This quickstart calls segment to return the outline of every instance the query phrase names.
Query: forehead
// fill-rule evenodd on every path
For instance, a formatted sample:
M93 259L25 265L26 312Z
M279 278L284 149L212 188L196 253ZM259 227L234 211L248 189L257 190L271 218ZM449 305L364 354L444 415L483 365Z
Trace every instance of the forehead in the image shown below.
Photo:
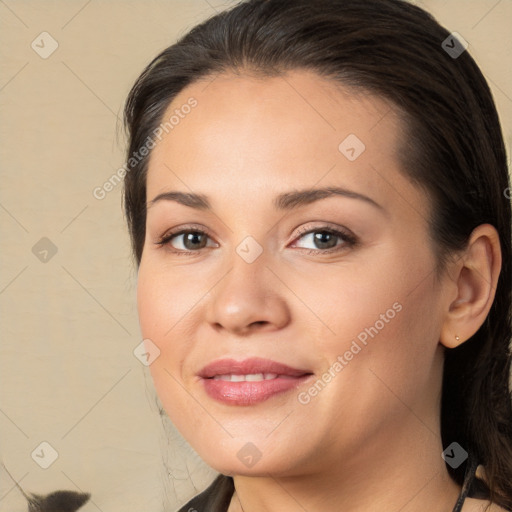
M389 191L389 202L400 188L406 194L413 193L411 184L398 172L399 164L398 152L401 146L404 130L396 109L384 99L360 90L351 90L308 71L294 71L281 76L267 78L230 74L218 75L193 83L176 96L163 117L164 122L174 116L172 129L165 133L152 152L148 172L148 198L170 188L201 189L205 183L213 197L217 191L220 196L265 192L313 186L323 180L322 185L339 184L381 196Z
M255 153L265 150L277 149L280 155L291 158L303 150L308 151L308 144L292 147L299 139L306 143L317 143L316 150L336 150L347 134L355 134L367 143L376 137L393 146L400 127L396 109L386 100L361 90L348 89L336 82L321 77L309 71L294 71L281 76L263 78L247 75L224 74L206 78L190 85L177 95L166 110L163 121L174 118L175 126L169 131L168 144L181 142L191 136L219 147L231 146L236 149L235 143L244 141L244 151L250 150L251 142ZM385 118L384 129L370 133ZM186 107L193 97L197 105L193 110ZM323 139L326 144L318 144Z

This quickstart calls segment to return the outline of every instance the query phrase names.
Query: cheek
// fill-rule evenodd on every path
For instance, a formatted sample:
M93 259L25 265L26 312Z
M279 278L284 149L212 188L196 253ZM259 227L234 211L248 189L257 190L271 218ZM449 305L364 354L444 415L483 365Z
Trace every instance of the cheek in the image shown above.
M379 414L377 410L380 406L383 419L389 410L404 411L403 404L414 405L421 409L429 402L440 381L442 362L439 358L439 344L440 316L436 306L436 293L432 281L427 279L412 292L404 279L403 283L396 287L393 291L384 289L374 295L372 306L362 309L356 323L352 324L351 344L346 350L348 358L353 358L346 368L346 377L354 394L354 401L349 407L360 411L360 417L364 416L364 410ZM353 357L350 352L358 352Z
M152 339L162 349L173 339L173 335L180 327L181 321L194 309L201 297L201 286L196 280L185 277L176 269L159 266L143 260L139 268L137 288L137 306L140 326L143 337Z
M309 312L304 310L296 317L299 324L306 313L309 318L309 325L317 325L322 328L324 336L319 336L314 340L318 347L329 348L335 342L345 343L358 338L363 342L378 338L393 340L400 336L401 331L407 332L412 336L424 323L429 326L432 322L431 312L435 294L429 258L422 260L417 255L409 257L397 250L389 253L358 267L354 265L329 269L322 268L301 272L299 280L293 273L284 276L284 280L293 284L294 294L302 299L309 308Z
M180 330L183 324L179 321L184 319L197 301L197 293L179 283L183 283L182 278L174 283L172 268L162 272L156 267L143 260L139 268L137 288L137 305L140 328L143 339L150 339L160 350L159 356L148 366L158 395L171 420L178 425L191 402L179 382L182 363L186 358L191 345Z
M172 272L165 275L156 268L143 261L139 268L137 288L137 307L141 334L144 340L150 340L160 351L158 357L148 366L153 379L155 388L165 407L168 397L175 393L173 376L179 376L179 370L186 355L186 348L190 344L178 342L181 340L186 341L183 336L175 336L181 327L180 321L192 307L189 291L184 287L178 287L177 283L173 283L171 278Z
M327 369L341 356L345 374L351 374L351 389L361 389L368 385L367 379L381 378L391 386L395 386L407 393L406 386L415 381L421 387L428 379L437 350L441 323L441 316L438 304L438 293L432 271L433 263L429 252L408 255L405 250L383 255L360 271L353 269L350 273L342 269L323 280L326 286L319 286L322 276L312 276L293 290L302 297L309 288L308 301L324 325L330 328L323 330L323 336L315 336L314 350L322 355L323 363Z
M439 356L437 312L435 308L435 289L427 278L419 287L414 275L403 274L402 279L380 285L378 280L355 295L347 296L340 294L336 304L325 302L323 312L336 334L317 338L313 349L322 355L323 373L319 377L329 384L318 394L313 388L300 398L319 418L323 417L329 432L335 439L341 424L349 440L370 438L378 433L379 429L393 431L410 413L410 407L426 422L430 422L433 401L436 397L441 380L442 360ZM347 411L350 411L350 427L346 422ZM411 283L418 287L411 293Z
M165 264L148 254L140 263L137 286L137 305L141 334L144 339L149 339L160 349L160 354L149 366L156 390L171 419L180 423L180 418L175 416L187 411L190 406L190 395L184 391L184 386L188 388L194 378L191 373L196 367L198 330L205 321L204 308L207 299L205 295L212 286L206 275L202 277L193 269L194 265L177 266Z

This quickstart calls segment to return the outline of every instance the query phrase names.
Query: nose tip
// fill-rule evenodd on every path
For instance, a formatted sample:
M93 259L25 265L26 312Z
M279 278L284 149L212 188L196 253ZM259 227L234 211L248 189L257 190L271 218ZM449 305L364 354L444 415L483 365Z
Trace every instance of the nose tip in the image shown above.
M257 262L248 263L239 258L231 270L211 292L208 307L207 320L217 330L224 329L234 334L243 335L257 331L266 331L281 328L290 321L290 312L284 296L281 292L279 281L274 278L260 258Z

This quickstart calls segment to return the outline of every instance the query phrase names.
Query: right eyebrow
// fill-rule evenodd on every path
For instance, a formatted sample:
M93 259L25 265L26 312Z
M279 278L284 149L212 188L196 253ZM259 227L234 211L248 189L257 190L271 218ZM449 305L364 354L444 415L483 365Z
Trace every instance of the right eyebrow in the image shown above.
M197 209L204 210L212 210L211 204L206 196L201 194L179 192L177 191L168 191L160 194L147 203L146 208L147 209L151 207L156 203L163 200L174 201L186 206Z

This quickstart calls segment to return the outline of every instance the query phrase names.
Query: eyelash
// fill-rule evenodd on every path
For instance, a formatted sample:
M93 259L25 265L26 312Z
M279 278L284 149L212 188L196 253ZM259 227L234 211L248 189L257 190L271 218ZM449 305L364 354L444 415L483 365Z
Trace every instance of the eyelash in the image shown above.
M347 248L352 248L358 244L358 239L353 233L348 230L338 229L325 225L311 228L304 228L300 229L298 234L294 237L294 242L299 239L308 234L321 232L328 233L337 237L343 241L343 244L327 249L314 249L298 248L309 255L328 254L341 251ZM185 251L172 248L170 244L171 240L180 235L191 233L205 235L211 239L208 231L198 227L188 226L177 231L167 233L161 237L155 244L159 246L168 246L170 252L179 256L185 255L190 256L197 254L207 247L194 251L190 250Z

